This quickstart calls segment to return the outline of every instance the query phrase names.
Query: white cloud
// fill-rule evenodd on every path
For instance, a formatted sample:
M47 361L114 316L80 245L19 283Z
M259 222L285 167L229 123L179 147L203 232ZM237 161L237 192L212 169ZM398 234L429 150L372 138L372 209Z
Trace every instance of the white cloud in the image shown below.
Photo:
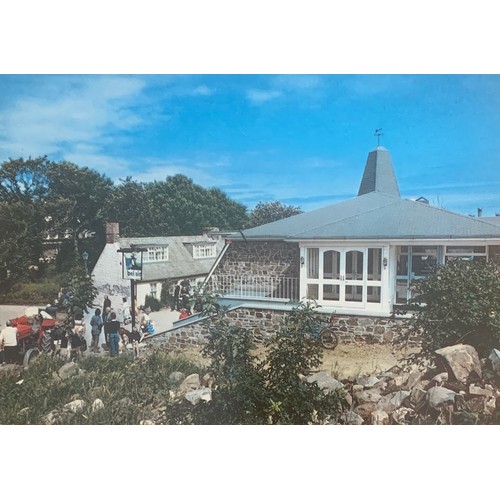
M247 91L247 98L254 104L262 104L264 103L280 97L283 93L281 91L273 90L262 90L252 89Z
M215 91L211 89L205 85L201 85L197 87L192 91L192 95L208 96L213 95Z

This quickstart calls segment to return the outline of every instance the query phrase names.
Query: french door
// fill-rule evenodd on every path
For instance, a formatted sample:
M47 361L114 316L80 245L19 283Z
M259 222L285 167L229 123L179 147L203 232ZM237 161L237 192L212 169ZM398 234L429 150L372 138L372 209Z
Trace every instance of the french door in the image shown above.
M345 248L334 248L308 249L309 269L311 271L311 261L316 263L317 270L308 276L308 296L310 291L317 295L316 299L321 303L337 307L354 308L365 308L376 310L381 307L382 277L382 248L367 248L347 247Z

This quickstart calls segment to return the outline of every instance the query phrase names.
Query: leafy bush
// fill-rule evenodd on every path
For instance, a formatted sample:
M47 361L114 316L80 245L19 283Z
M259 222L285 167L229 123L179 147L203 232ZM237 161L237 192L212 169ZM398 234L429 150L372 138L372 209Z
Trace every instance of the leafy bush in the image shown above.
M423 352L429 354L439 348L458 343L466 343L475 347L481 355L487 355L493 347L498 348L500 344L500 268L493 263L453 260L442 267L433 275L412 283L414 298L410 301L409 306L416 309L413 319L408 322L408 334L423 334L422 344Z
M281 325L279 331L269 342L267 356L261 361L253 352L254 346L252 332L231 322L226 317L224 308L213 308L213 300L206 298L203 305L214 314L209 330L208 342L203 351L204 355L210 358L210 370L217 388L212 391L212 400L194 407L185 401L173 406L169 411L172 423L217 424L306 424L318 421L336 421L341 411L344 399L342 391L326 394L314 383L308 383L304 378L321 365L322 347L309 343L306 333L318 320L314 309L308 306L301 306L293 311Z
M148 307L153 311L158 311L161 309L162 305L160 301L150 295L146 295L145 300L144 308L148 308Z
M60 286L58 283L52 282L48 282L44 283L24 283L16 284L7 292L3 295L2 300L3 303L12 304L31 304L44 305L48 303L52 303L57 296Z

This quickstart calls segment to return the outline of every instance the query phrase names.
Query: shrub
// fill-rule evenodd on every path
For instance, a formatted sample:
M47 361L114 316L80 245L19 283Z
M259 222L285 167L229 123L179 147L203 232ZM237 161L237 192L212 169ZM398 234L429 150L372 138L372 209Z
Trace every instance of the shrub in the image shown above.
M148 308L148 307L153 311L158 311L161 309L162 305L160 301L150 295L146 295L145 300L144 308Z
M2 302L10 304L29 304L44 305L48 303L52 303L57 296L60 287L59 283L51 282L45 283L28 283L16 284L7 292L3 296Z
M414 298L410 301L409 306L416 309L413 319L408 322L408 334L423 334L422 345L424 353L431 354L434 350L457 343L464 343L474 346L481 355L487 355L493 347L499 348L500 340L500 268L493 263L453 260L442 267L433 275L412 283Z

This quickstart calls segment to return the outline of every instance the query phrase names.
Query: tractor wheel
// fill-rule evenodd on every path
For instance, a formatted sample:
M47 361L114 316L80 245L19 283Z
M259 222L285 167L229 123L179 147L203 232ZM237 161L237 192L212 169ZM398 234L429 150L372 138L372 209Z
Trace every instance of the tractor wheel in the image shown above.
M45 333L42 338L41 343L41 350L43 354L50 354L52 353L54 349L54 345L52 337L53 336L49 333Z
M23 361L23 365L24 367L28 367L29 363L33 361L39 354L39 352L38 348L29 348L24 355Z

